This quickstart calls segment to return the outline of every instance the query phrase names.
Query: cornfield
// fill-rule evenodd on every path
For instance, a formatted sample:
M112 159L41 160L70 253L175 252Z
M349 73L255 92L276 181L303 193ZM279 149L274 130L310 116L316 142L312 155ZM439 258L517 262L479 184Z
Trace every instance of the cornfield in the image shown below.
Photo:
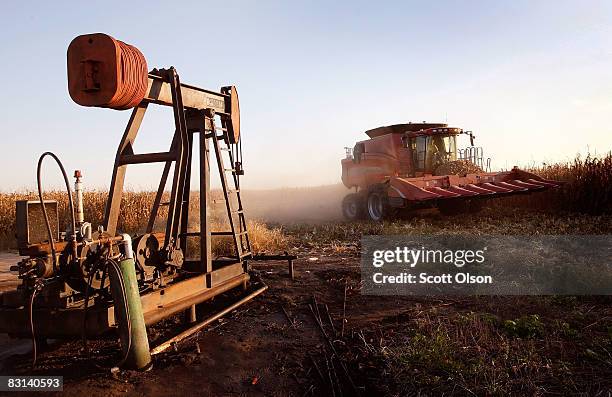
M140 234L144 232L148 222L150 212L156 192L140 192L126 191L123 195L117 229L132 234ZM16 247L15 234L15 200L39 200L36 192L24 192L19 193L0 194L0 249L12 249ZM286 249L289 241L280 228L270 228L262 221L248 220L247 224L252 250L256 252L278 252ZM103 222L105 207L108 194L103 191L84 191L84 206L85 220L92 223L94 229ZM45 200L57 200L61 230L66 230L70 218L67 197L65 191L51 191L43 193ZM190 231L197 230L197 216L199 212L199 192L192 192L190 204L190 215L189 219ZM213 252L219 255L228 254L231 249L231 240L222 237L213 239ZM227 223L222 221L222 209L212 206L212 230L229 230ZM161 232L167 216L167 206L161 206L157 218L154 230ZM168 193L161 201L168 201ZM198 247L190 243L190 248L196 249ZM213 200L218 193L213 191Z
M494 205L499 206L504 206L508 205L550 211L563 211L593 214L605 214L612 213L612 152L603 157L596 157L589 154L585 158L577 157L572 161L564 163L558 163L549 165L545 164L528 168L527 170L547 179L566 182L561 188L549 190L541 193L522 196L515 196L496 201Z
M583 158L579 157L569 162L529 167L527 170L548 179L566 182L563 187L535 194L514 196L493 201L492 206L507 207L511 206L546 211L562 211L593 214L612 214L612 153L603 157L587 156ZM143 192L125 191L123 197L118 225L119 230L133 234L144 232L156 192ZM0 194L0 249L14 248L16 244L14 235L15 227L15 201L24 199L39 200L35 192ZM289 240L281 228L269 228L265 223L258 221L249 221L249 234L254 252L278 252L287 248ZM108 193L104 191L85 191L84 196L84 208L86 220L93 224L94 228L102 223ZM64 220L63 231L67 227L68 207L66 193L62 191L45 192L45 199L58 200L60 224ZM213 229L218 230L226 230L227 226L221 220L222 208L213 206ZM199 213L199 192L192 192L190 206L190 225L195 224L193 216ZM228 251L231 243L228 239L216 238L214 248L220 255ZM168 207L161 206L156 225L158 230L164 223ZM268 202L268 207L274 207L278 213L279 204L272 205ZM308 188L298 194L302 197L308 192ZM213 192L213 199L217 198L220 192ZM292 206L300 206L300 202L292 202ZM166 196L162 201L168 201Z

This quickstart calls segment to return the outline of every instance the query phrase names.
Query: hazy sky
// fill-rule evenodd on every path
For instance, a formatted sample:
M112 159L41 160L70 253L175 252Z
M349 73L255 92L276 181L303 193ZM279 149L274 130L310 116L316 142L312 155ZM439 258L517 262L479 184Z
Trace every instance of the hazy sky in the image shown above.
M107 188L118 143L130 112L80 107L71 101L67 92L66 49L73 36L102 31L139 48L146 56L149 68L175 66L183 82L215 90L224 85L237 85L240 96L246 174L243 185L250 188L317 185L339 182L343 148L365 138L364 131L378 126L407 121L446 121L454 126L473 130L496 168L568 159L587 151L602 153L612 148L612 1L464 1L340 2L196 1L47 2L5 1L1 4L0 45L3 90L0 98L2 142L0 192L35 187L36 158L46 149L58 153L68 170L82 169L88 187ZM138 152L167 150L173 130L171 109L155 107L147 116L135 146ZM128 170L128 184L135 189L156 187L159 167L138 165ZM49 184L55 184L57 171L48 165Z

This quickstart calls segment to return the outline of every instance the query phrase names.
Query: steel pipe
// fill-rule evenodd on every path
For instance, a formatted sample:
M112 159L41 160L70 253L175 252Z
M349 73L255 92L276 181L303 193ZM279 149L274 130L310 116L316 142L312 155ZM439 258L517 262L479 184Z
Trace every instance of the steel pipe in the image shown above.
M174 337L162 343L151 350L151 355L156 355L166 350L175 344L199 331L208 325L244 304L248 302L268 289L268 286L264 286L221 311L198 324L186 330Z
M187 309L192 305L200 303L212 298L222 293L230 290L243 284L244 282L249 280L249 277L246 273L237 277L235 277L219 285L201 292L173 302L162 307L156 307L154 310L145 312L145 321L146 325L151 325L156 323L169 316ZM204 282L205 278L203 276L202 281Z

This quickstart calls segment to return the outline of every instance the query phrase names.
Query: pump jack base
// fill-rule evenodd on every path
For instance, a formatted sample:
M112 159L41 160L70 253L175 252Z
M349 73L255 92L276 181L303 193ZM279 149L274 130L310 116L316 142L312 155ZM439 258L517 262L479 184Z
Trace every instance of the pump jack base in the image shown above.
M205 301L234 288L243 286L250 280L250 276L244 272L242 263L238 263L170 284L165 287L141 295L141 299L146 326L154 324L166 317L185 310L191 306ZM38 337L59 339L81 337L83 332L83 317L85 312L83 307L60 309L39 308L34 307L33 313L35 332ZM23 305L16 306L14 302L21 301L21 291L15 290L0 295L0 333L6 333L13 337L29 337L31 333L29 313L28 308ZM87 337L97 337L117 327L113 304L107 305L96 304L87 309L87 320L85 324L85 329Z

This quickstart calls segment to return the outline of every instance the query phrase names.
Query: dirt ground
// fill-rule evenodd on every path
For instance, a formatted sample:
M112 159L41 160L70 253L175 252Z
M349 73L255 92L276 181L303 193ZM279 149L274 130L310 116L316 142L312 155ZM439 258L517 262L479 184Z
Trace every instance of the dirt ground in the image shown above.
M270 288L267 292L211 326L205 331L181 344L177 351L162 354L155 358L153 369L147 372L128 371L112 374L111 367L117 360L117 341L110 339L89 342L91 359L83 352L81 341L52 342L39 356L36 370L31 370L29 364L31 359L30 342L9 340L5 335L0 341L0 348L3 353L0 374L51 374L64 376L64 395L184 395L240 395L244 394L265 395L301 395L309 389L314 393L316 384L306 372L311 364L307 361L310 351L314 358L323 340L313 318L302 307L316 289L321 302L330 302L336 310L340 309L333 283L330 290L320 288L329 276L340 279L344 273L353 273L353 277L358 276L358 269L347 269L347 264L355 261L355 257L331 258L321 257L316 260L312 256L295 262L296 276L294 281L289 280L286 262L255 263L254 271ZM149 330L152 345L185 327L180 316L174 316ZM216 312L242 295L242 291L236 291L199 307L200 317ZM254 281L251 288L256 289L261 283ZM339 311L333 316L340 319Z
M110 370L119 359L117 342L114 337L89 342L89 355L83 350L81 341L53 342L39 355L37 369L30 370L29 341L18 342L0 339L1 375L34 374L64 375L64 395L112 396L121 395L269 395L273 396L336 395L561 395L576 394L609 396L612 391L612 300L606 297L386 297L363 296L360 292L359 250L353 235L363 231L326 227L306 226L286 231L296 238L296 280L289 280L286 262L253 262L254 275L270 287L268 291L179 345L175 350L155 356L153 369L147 372ZM150 328L149 334L152 346L186 327L179 315ZM234 291L198 307L200 319L239 299L243 291ZM526 331L515 332L507 327L510 320ZM588 229L598 219L579 220ZM258 288L258 280L250 288ZM323 232L326 238L316 239Z

